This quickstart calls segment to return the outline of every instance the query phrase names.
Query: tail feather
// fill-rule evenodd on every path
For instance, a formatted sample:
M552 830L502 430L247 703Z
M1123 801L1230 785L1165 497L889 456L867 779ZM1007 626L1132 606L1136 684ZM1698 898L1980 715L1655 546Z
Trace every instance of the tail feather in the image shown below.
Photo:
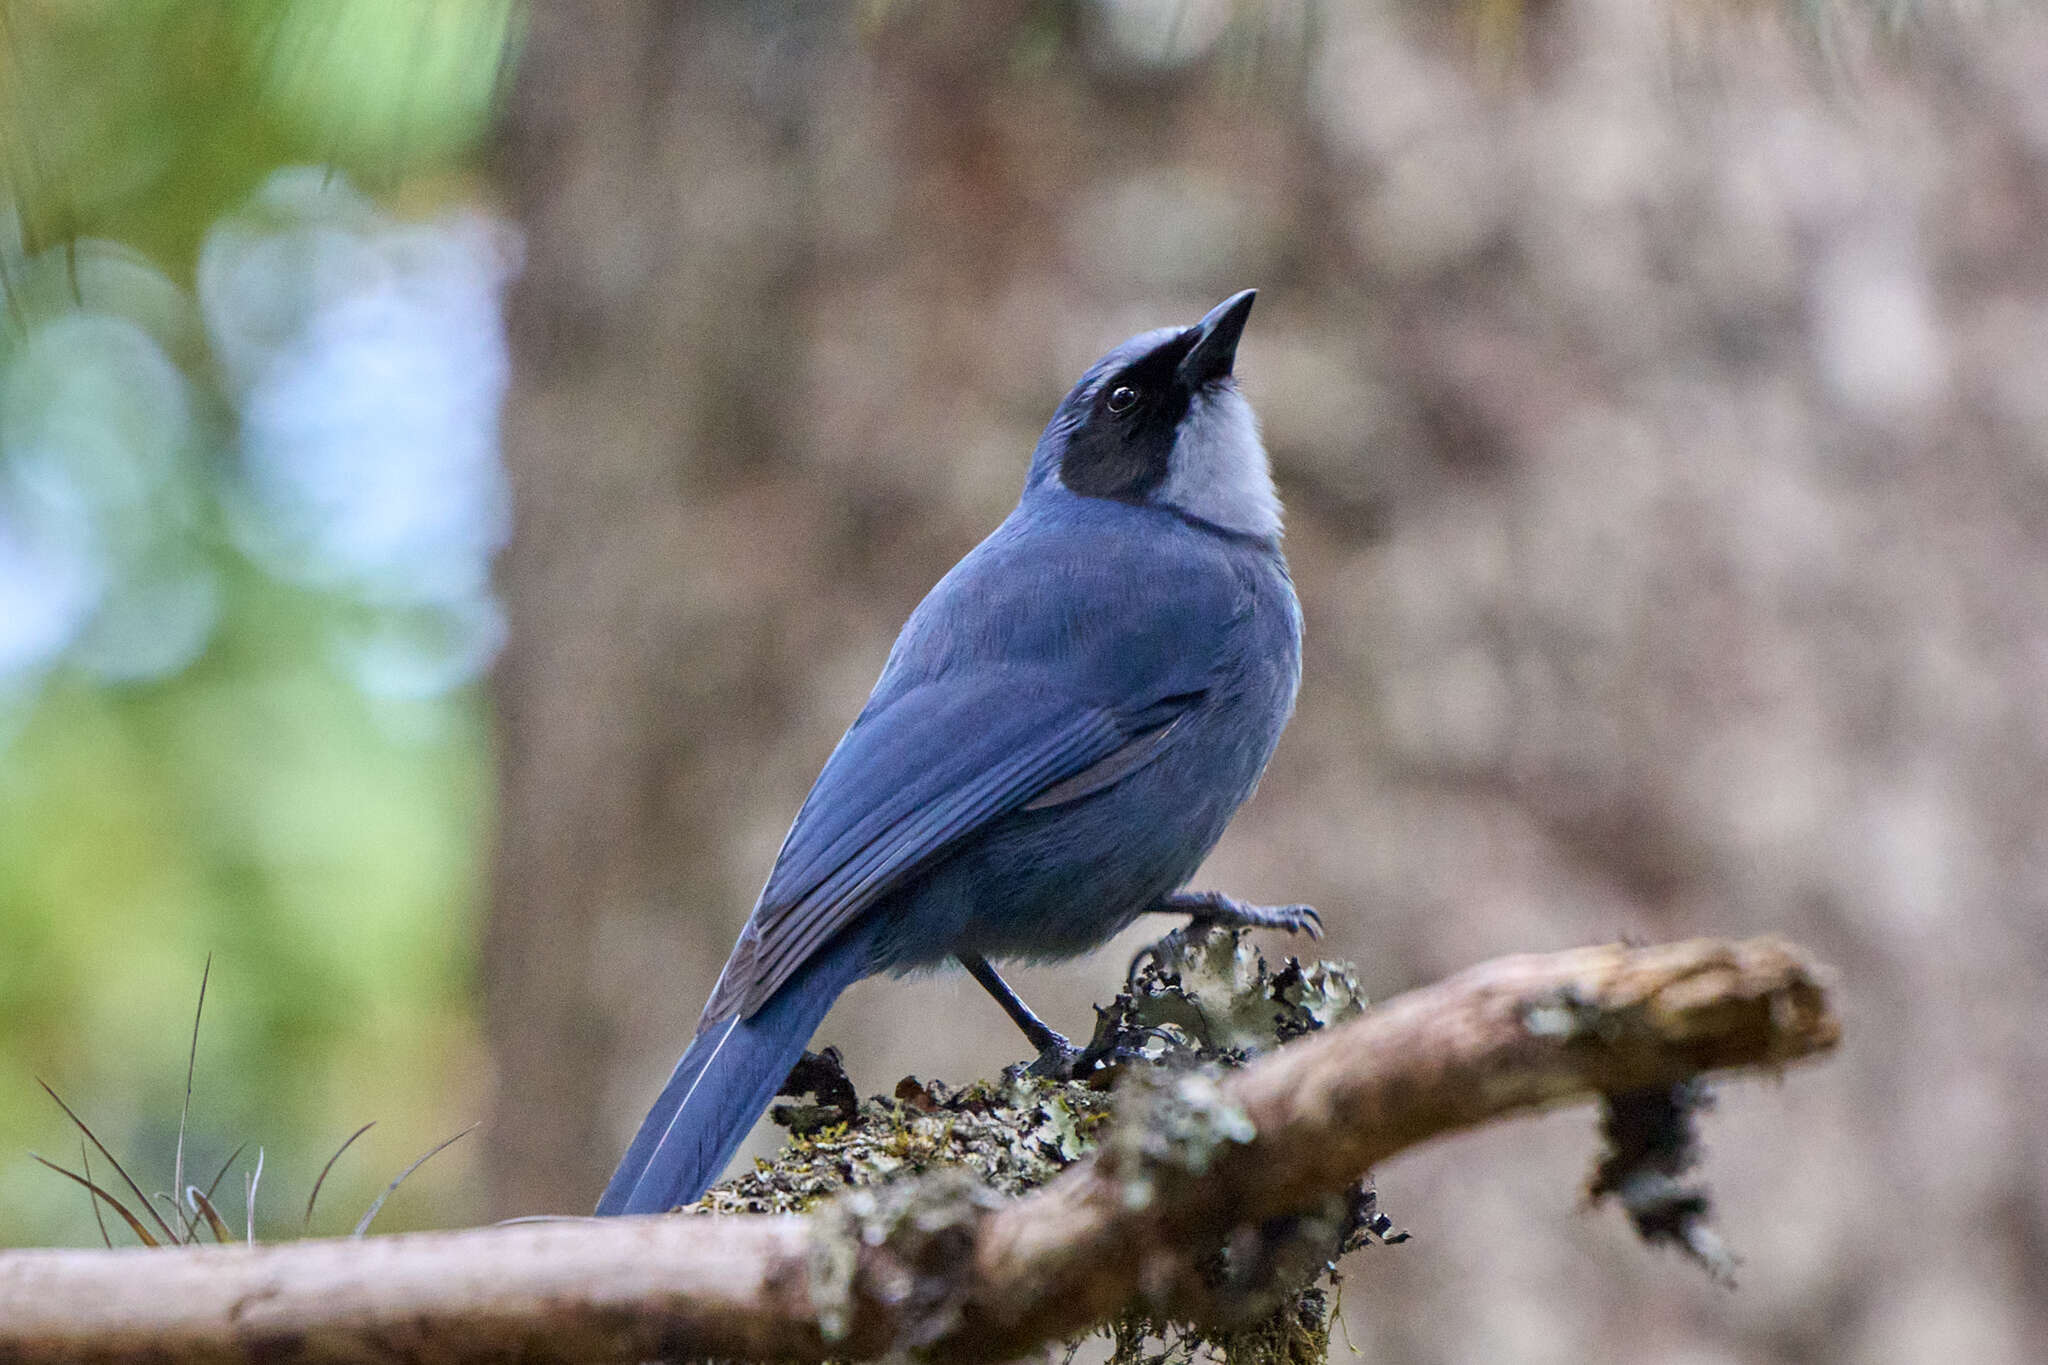
M659 1212L696 1200L714 1182L781 1085L837 996L868 969L866 935L856 935L828 945L750 1017L730 1016L705 1027L687 1049L637 1133L596 1208L599 1216Z

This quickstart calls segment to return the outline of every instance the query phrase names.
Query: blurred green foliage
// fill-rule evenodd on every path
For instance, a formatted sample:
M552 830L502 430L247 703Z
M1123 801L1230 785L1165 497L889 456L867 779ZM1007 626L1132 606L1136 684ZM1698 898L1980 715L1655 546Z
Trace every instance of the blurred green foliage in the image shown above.
M487 734L471 667L452 685L378 689L352 661L348 642L407 634L421 606L378 597L359 576L290 572L249 548L273 506L252 492L247 435L264 380L219 354L218 309L196 296L204 243L286 167L320 165L359 238L380 231L407 250L404 223L347 197L351 181L412 221L455 210L478 197L471 166L518 43L514 0L254 0L217 4L0 0L0 767L0 1245L98 1240L80 1192L28 1161L30 1149L76 1167L78 1138L33 1082L48 1079L154 1191L168 1186L193 1004L206 954L215 959L199 1053L187 1171L208 1172L243 1138L267 1148L258 1233L292 1234L320 1163L359 1122L380 1120L329 1180L317 1228L343 1229L407 1160L479 1116L487 1075L469 984L490 796ZM241 316L290 317L301 352L318 354L317 305L344 303L351 281L319 281L281 246L273 299L233 298ZM379 1227L463 1220L476 1207L461 1145L417 1174L381 1217ZM242 1176L233 1174L222 1209L239 1224ZM318 223L285 243L325 242Z

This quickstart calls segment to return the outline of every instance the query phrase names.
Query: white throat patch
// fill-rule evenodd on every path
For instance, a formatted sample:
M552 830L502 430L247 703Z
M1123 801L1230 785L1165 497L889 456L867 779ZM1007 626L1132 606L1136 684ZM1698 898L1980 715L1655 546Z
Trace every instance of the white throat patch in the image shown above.
M1228 383L1197 393L1179 427L1166 481L1153 493L1152 500L1228 530L1261 538L1278 538L1282 529L1281 505L1271 477L1269 461L1251 404Z

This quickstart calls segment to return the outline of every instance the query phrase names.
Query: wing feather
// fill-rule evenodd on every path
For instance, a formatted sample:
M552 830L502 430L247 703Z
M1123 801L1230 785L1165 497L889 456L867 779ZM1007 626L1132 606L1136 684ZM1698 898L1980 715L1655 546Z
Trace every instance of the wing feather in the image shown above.
M762 939L768 950L756 956L768 994L837 930L875 902L904 877L965 834L1018 807L1048 784L1093 762L1105 749L1121 744L1121 732L1111 717L1097 710L1078 715L1064 728L1038 737L1025 748L953 790L942 792L848 857L839 867L773 917L762 916Z
M1022 809L1029 811L1049 809L1075 802L1112 786L1144 767L1165 751L1186 715L1184 711L1173 720L1130 739L1104 758L1046 788L1023 805Z
M1028 688L1003 698L964 696L956 678L952 687L911 690L877 712L865 714L831 757L792 829L767 887L704 1012L705 1024L734 1013L750 1014L839 930L951 844L1129 744L1134 725L1102 707L1078 707L1049 691ZM853 810L863 813L834 827L832 815Z
M703 1025L757 1009L837 932L963 838L1019 809L1062 805L1105 789L1157 758L1186 729L1174 723L1201 703L1254 599L1220 543L1163 514L1082 499L1046 522L1027 503L940 582L904 627L868 706L835 749L794 821L766 885L705 1009Z

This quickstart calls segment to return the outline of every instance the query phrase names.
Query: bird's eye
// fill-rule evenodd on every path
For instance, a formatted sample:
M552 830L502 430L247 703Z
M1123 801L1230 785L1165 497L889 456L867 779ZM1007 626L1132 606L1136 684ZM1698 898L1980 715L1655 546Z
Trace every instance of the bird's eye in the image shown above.
M1108 410L1113 413L1120 413L1129 409L1137 400L1139 396L1137 390L1129 386L1118 386L1110 393L1107 404Z

